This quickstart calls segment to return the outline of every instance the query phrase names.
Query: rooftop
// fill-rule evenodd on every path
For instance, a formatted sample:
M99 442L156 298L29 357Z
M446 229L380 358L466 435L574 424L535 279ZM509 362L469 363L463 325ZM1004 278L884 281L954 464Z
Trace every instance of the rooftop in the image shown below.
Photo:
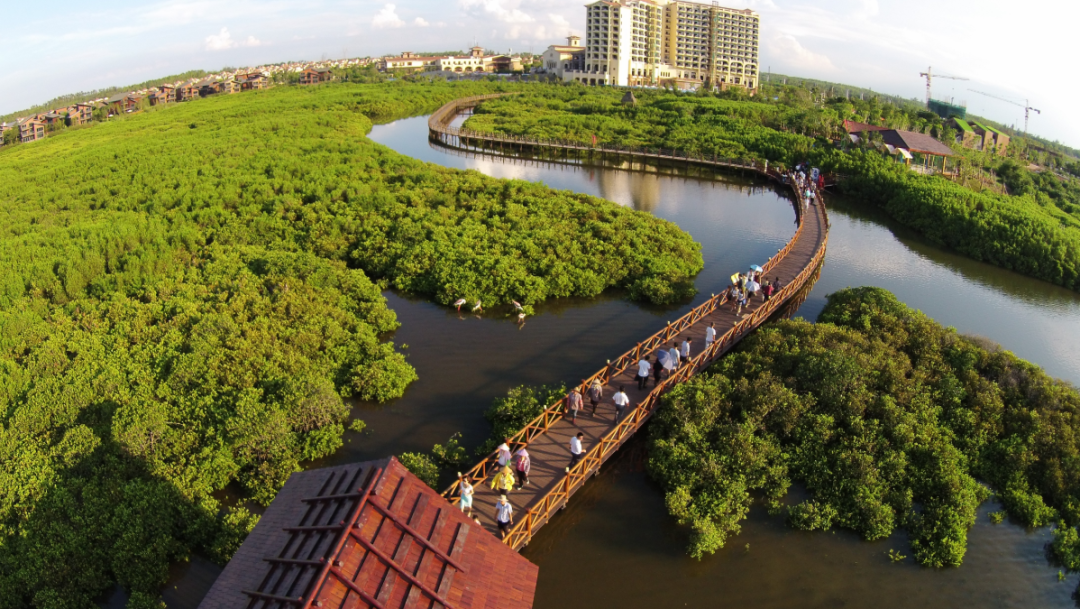
M538 568L471 520L392 458L293 474L200 604L199 609L299 609L303 607L400 609L404 607L462 609L527 609L532 606Z
M932 137L921 133L897 130L885 130L881 132L883 142L894 147L906 149L910 151L939 156L951 156L955 154L951 148Z

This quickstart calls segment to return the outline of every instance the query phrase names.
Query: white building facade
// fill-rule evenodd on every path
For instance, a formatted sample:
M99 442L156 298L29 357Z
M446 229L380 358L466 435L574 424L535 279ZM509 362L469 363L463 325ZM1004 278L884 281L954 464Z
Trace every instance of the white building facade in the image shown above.
M562 78L592 85L651 86L673 85L684 89L705 86L722 89L733 86L756 90L758 83L758 68L760 17L756 12L678 0L600 0L586 6L586 38L583 69L563 71Z

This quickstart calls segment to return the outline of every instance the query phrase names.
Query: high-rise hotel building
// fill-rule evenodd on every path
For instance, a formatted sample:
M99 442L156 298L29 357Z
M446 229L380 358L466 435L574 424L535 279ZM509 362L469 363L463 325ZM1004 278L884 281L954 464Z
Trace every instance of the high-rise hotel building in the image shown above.
M601 0L587 5L584 68L563 72L564 79L592 84L657 86L671 84L684 88L694 88L707 85L718 88L736 86L756 90L759 75L758 62L760 17L754 12L678 0Z

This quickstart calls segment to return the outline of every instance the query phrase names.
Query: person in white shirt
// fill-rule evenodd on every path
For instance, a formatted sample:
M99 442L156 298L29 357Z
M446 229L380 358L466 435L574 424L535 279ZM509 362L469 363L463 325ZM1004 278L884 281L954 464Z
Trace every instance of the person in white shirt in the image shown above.
M647 382L651 372L651 367L648 356L644 356L637 364L638 368L636 379L638 383L639 390L643 390L646 389Z
M513 510L512 506L508 500L506 495L501 495L499 500L496 505L496 522L500 532L501 538L505 538L509 531L510 526L513 524Z
M472 513L473 498L474 490L467 476L465 477L461 477L460 484L460 507L461 511L466 513L467 516L471 517Z
M673 360L673 370L678 368L680 363L680 353L677 347L677 343L672 343L669 353Z
M692 339L688 337L684 337L684 341L682 343L680 347L680 357L682 361L689 361L690 357L690 350Z
M586 451L582 445L583 433L579 432L575 437L571 438L570 443L571 460L569 465L566 469L567 472L574 467L579 460L583 457Z
M716 334L715 324L711 322L709 326L706 330L705 343L707 350L713 342L715 342Z
M630 401L629 398L620 385L619 391L612 397L616 408L615 422L618 423Z

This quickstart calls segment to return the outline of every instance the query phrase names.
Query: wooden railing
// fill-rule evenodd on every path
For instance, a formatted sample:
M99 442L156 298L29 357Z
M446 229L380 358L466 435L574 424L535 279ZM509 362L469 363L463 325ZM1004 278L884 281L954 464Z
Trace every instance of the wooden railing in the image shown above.
M528 543L534 531L547 522L608 458L651 417L664 393L707 367L770 316L807 283L824 258L828 236L828 215L822 200L815 206L807 207L799 189L791 185L795 195L798 227L794 235L763 267L763 274L767 274L793 249L804 231L803 210L810 209L822 215L824 234L810 261L794 279L754 312L741 320L688 363L681 366L657 386L583 457L557 485L526 510L503 541L518 550ZM640 358L667 343L728 302L727 290L716 295L613 360L609 360L606 366L581 382L579 388L583 395L595 379L604 385L636 363ZM429 134L449 146L446 136L467 137L474 140L503 141L522 145L584 148L572 142L489 135L448 126L462 109L505 94L498 94L458 99L442 107L429 117ZM567 397L563 398L551 405L509 439L511 449L531 443L534 438L545 433L565 415ZM782 176L756 163L736 164L729 160L715 160L703 157L662 155L645 149L609 147L604 150L646 158L685 159L698 163L752 170L778 182ZM465 474L478 486L499 468L497 452L493 452ZM441 494L452 502L458 495L459 480Z

